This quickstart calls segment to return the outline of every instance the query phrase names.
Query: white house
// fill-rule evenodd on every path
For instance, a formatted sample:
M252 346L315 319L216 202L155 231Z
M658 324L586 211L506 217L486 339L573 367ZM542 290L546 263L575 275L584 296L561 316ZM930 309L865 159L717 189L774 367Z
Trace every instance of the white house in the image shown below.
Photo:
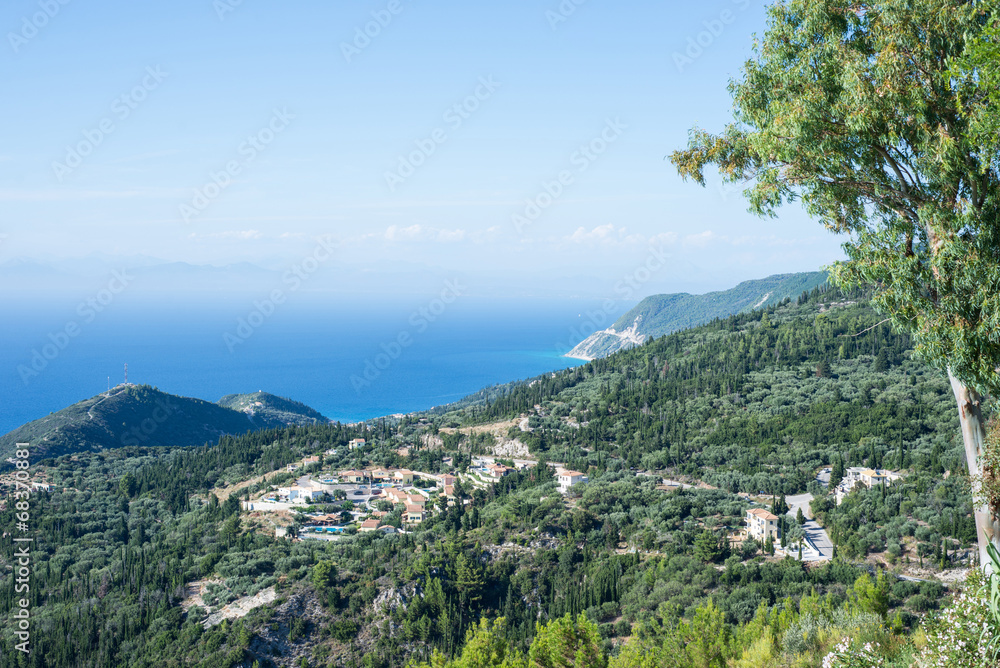
M303 486L295 485L295 486L279 488L278 491L279 498L287 498L288 502L293 503L303 503L320 500L325 494L324 490L318 487L310 486Z
M568 470L564 470L558 477L558 483L561 492L566 493L573 485L588 482L588 477L584 474L580 472Z
M748 533L751 538L763 541L770 535L775 540L779 539L778 517L766 510L761 508L752 508L747 510L746 520L748 525Z
M836 504L840 505L856 486L861 485L871 489L877 486L887 486L903 478L900 473L887 470L874 469L863 467L850 467L845 470L845 476L835 490Z
M362 438L356 438L358 439L353 439L349 441L348 446L349 450L353 450L364 447L366 443L366 440Z

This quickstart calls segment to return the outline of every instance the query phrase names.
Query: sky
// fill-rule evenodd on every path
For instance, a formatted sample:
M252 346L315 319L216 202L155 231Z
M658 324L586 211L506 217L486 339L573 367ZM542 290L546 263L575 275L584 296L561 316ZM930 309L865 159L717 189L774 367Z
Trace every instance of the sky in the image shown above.
M579 0L512 0L504 3L320 0L275 3L258 0L175 0L169 3L62 0L7 0L0 9L0 77L5 103L0 106L0 260L8 279L27 260L66 267L85 257L106 267L174 262L221 267L245 264L280 272L329 250L324 279L345 289L386 295L460 276L487 294L520 291L591 298L613 293L624 277L643 276L636 298L659 292L702 292L777 273L814 270L841 257L840 240L793 205L771 220L749 215L740 190L711 178L706 188L681 180L665 156L684 146L690 127L720 130L732 114L727 85L750 55L753 35L767 28L763 4L746 0L691 2Z

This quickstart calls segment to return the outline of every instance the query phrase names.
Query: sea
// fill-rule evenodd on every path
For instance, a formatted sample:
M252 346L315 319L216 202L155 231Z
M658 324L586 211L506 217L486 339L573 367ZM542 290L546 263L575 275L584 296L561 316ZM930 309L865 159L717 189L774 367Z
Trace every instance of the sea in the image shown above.
M591 332L605 328L634 304L586 299L528 298L507 299L463 297L450 303L434 298L417 304L411 300L315 298L306 302L271 304L219 297L196 301L166 298L114 302L105 308L76 301L14 300L0 304L4 314L0 327L0 435L125 381L126 363L129 383L152 385L165 392L215 402L227 394L263 391L300 401L338 422L356 422L393 414L423 410L455 401L488 386L529 378L584 363L562 356Z

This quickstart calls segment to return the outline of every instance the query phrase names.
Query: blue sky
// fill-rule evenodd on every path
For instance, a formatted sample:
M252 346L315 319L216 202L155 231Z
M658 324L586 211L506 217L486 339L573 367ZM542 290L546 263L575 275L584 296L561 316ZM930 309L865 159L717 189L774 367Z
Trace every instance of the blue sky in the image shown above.
M8 0L0 10L0 74L5 102L0 108L0 263L24 257L48 262L95 254L105 258L141 255L196 264L253 263L276 271L312 253L318 237L335 240L338 279L393 292L401 275L466 276L496 285L546 285L553 294L600 296L646 261L652 249L670 258L642 287L647 293L717 289L773 273L813 270L840 257L839 240L793 206L771 221L752 217L738 190L683 183L664 156L683 145L692 125L721 129L732 107L725 85L750 53L752 34L766 28L763 5L742 0L691 2L515 0L503 3L371 1L178 0L168 3Z

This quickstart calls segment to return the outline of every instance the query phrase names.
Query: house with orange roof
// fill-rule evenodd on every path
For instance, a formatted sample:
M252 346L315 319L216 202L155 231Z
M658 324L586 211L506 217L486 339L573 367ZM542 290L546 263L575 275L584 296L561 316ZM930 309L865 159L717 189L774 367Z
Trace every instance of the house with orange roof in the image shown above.
M762 508L752 508L747 510L746 520L748 527L748 533L751 538L762 541L769 536L776 541L779 538L778 517L772 513Z

